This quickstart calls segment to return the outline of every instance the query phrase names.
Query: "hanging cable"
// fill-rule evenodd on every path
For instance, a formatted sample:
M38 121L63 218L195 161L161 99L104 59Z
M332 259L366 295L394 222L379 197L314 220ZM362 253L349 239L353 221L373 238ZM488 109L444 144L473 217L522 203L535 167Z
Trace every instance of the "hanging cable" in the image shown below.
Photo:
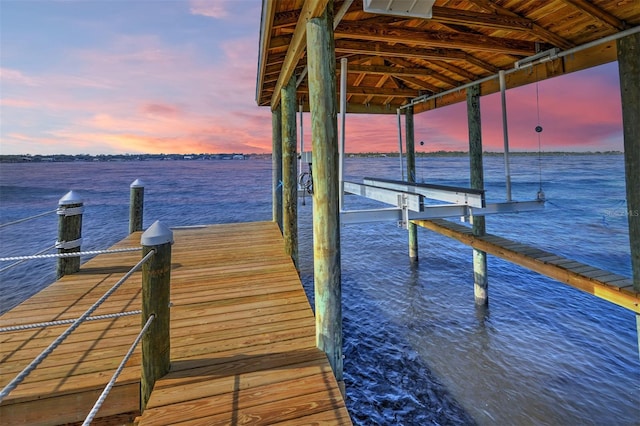
M543 201L545 200L545 194L542 187L542 164L541 141L541 134L543 129L540 123L540 117L539 94L539 83L537 73L537 67L536 70L536 101L537 123L535 130L537 134L538 144L538 157L539 179L539 189L537 195L537 199Z

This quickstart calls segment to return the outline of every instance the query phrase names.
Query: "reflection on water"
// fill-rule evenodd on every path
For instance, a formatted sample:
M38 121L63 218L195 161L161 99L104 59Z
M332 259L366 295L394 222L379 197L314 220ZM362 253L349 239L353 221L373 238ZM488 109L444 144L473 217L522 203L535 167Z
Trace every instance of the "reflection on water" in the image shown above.
M471 249L424 230L420 232L420 264L412 267L406 252L406 234L393 228L373 232L348 226L343 232L343 299L345 304L346 370L350 367L349 358L355 355L354 364L365 363L367 368L354 374L347 372L347 390L356 412L381 415L373 424L551 424L637 424L640 412L640 364L635 343L634 316L627 311L492 257L489 262L490 306L486 308L474 306ZM386 407L402 397L401 421ZM432 387L435 382L437 391L422 383L427 378ZM439 411L433 407L447 407L445 413ZM362 406L364 400L371 405L365 410ZM396 395L388 400L380 395ZM351 259L357 250L358 260ZM362 424L372 424L362 418Z

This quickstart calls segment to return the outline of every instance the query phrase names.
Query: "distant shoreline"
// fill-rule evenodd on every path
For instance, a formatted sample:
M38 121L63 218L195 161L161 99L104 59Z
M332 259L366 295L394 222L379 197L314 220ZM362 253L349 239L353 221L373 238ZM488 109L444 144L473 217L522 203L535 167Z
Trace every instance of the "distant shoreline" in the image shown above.
M0 163L39 163L62 162L111 162L134 161L191 161L214 160L228 160L265 159L271 157L271 153L257 154L228 153L230 154L122 154L100 155L69 155L65 154L47 155L0 155ZM558 156L607 155L623 155L622 151L589 151L581 152L565 151L521 152L510 152L510 156ZM459 157L468 156L468 151L435 151L431 152L415 152L416 157ZM345 153L346 157L350 158L398 157L398 152L383 153L379 152L371 152L367 153ZM484 156L504 156L503 152L484 151Z

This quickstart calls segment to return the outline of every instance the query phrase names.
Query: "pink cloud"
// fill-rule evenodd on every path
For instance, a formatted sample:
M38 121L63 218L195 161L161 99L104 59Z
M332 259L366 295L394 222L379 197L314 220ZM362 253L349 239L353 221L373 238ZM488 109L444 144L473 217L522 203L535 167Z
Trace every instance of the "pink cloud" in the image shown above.
M36 78L27 75L19 70L12 69L0 67L0 77L5 83L9 83L18 85L23 86L28 86L33 87L41 85Z
M192 0L189 2L190 8L190 13L194 15L199 15L217 19L225 18L230 15L227 9L229 2L222 0L210 1L212 0Z
M30 108L36 105L34 102L28 100L20 99L4 98L0 98L0 105L5 106L3 107L22 108Z
M148 103L140 106L140 111L144 114L152 116L171 117L175 117L181 115L182 112L180 108L174 105L164 103Z

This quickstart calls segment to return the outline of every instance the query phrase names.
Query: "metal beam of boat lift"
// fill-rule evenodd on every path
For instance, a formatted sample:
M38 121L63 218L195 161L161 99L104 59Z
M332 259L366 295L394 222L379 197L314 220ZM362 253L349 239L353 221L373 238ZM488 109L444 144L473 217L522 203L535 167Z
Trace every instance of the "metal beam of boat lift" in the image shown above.
M363 181L364 184L378 187L391 189L404 192L422 195L423 197L456 204L462 204L480 208L485 207L485 196L483 190L440 185L415 183L403 181L365 177Z
M410 220L429 219L452 217L459 217L466 220L474 216L535 211L544 209L544 200L522 201L513 201L498 203L486 203L483 190L440 185L423 184L383 179L364 178L364 184L344 181L344 192L361 196L395 206L390 208L359 210L342 210L341 215L341 223L350 224L396 220L402 227L406 228ZM425 204L424 198L447 202L450 204Z

